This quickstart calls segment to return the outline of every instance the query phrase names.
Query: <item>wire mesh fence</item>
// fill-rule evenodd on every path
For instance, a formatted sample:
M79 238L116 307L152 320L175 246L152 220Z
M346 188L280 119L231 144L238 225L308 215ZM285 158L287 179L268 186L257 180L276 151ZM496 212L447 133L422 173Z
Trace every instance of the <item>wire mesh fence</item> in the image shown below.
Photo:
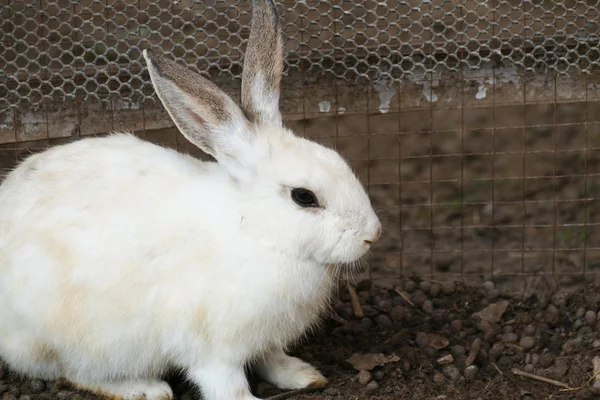
M372 258L373 269L408 275L463 278L496 276L519 282L519 276L546 274L568 285L600 270L600 75L600 1L543 0L315 1L278 1L286 39L286 61L281 106L288 124L297 132L337 148L348 159L367 187L387 229ZM234 0L180 1L154 0L0 0L0 167L7 169L31 152L89 135L127 129L151 141L205 157L176 131L154 94L140 51L152 46L212 79L237 99L245 44L250 26L250 2Z

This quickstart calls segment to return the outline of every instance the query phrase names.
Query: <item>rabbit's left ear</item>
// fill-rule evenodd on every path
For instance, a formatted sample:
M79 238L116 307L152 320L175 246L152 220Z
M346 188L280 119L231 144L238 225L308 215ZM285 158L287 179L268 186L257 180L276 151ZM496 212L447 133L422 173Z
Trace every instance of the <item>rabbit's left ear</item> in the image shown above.
M282 126L282 119L279 107L280 85L283 72L283 40L277 8L273 0L252 0L252 12L251 29L243 66L241 102L242 108L250 121L255 123L276 126Z
M174 122L185 137L205 152L213 156L228 172L235 180L246 180L251 177L260 155L256 153L253 143L256 137L255 131L251 126L242 111L228 95L211 82L181 65L151 50L144 50L143 54L147 64L149 73L156 93Z

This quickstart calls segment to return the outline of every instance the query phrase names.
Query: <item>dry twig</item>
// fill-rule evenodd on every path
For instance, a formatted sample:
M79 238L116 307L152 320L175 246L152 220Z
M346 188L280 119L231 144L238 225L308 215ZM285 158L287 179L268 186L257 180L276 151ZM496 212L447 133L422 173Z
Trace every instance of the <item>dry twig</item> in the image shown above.
M354 314L356 318L364 318L364 313L357 294L355 288L348 283L348 289L351 297L351 301Z
M466 366L468 366L472 365L475 361L480 351L482 345L482 341L480 338L476 338L473 342L468 356L466 362Z
M540 376L532 374L516 369L512 369L512 373L519 376L534 380L541 382L547 383L552 385L566 389L572 389L569 385L565 384L565 383L550 379Z
M410 305L413 307L415 307L414 303L411 301L406 293L401 291L396 288L393 290L405 301Z

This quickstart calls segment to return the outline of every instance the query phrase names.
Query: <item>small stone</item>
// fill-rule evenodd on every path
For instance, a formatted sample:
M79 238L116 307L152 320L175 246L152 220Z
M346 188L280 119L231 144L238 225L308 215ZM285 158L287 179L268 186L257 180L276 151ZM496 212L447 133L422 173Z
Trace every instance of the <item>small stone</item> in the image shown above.
M362 320L361 318L360 324L366 326L370 328L371 327L374 325L373 321L369 318L363 318Z
M358 382L363 386L365 386L370 382L372 381L372 375L370 372L366 371L362 370L364 371L360 371L357 377Z
M537 331L536 327L530 324L525 327L524 332L526 335L531 336L535 335L536 331Z
M440 358L437 360L437 364L441 366L453 363L454 361L454 357L451 355L453 354L449 354L445 356Z
M379 388L379 384L375 381L371 381L366 387L367 391L375 391Z
M393 308L392 308L390 312L390 316L393 321L401 321L407 318L405 317L409 315L410 315L410 311L405 307L401 306L397 306Z
M529 374L534 373L535 369L535 366L532 364L526 364L524 368L524 372L531 373Z
M514 331L514 330L513 326L509 325L507 325L502 328L503 333L513 333Z
M489 352L489 357L494 361L501 357L506 347L504 343L502 342L496 342L492 347Z
M15 395L11 394L7 394L3 396L2 400L17 400L17 397Z
M457 367L451 364L449 365L444 366L443 371L444 375L452 382L456 382L461 376L460 372Z
M583 318L586 312L585 308L583 307L579 307L576 312L575 315L576 318Z
M494 289L495 289L495 284L491 281L486 281L485 283L484 281L483 287L486 291L490 291Z
M428 300L426 301L425 301L422 307L422 309L426 314L430 314L434 311L434 307L432 302Z
M443 374L438 371L435 371L433 375L433 382L438 385L441 385L445 383L445 379Z
M586 323L590 326L594 325L596 321L596 314L595 312L590 310L591 311L587 311L585 315L585 319Z
M443 294L448 296L454 294L456 290L456 285L453 281L449 281L447 282L443 282L441 286L441 287Z
M475 379L476 375L477 375L479 370L477 366L473 365L471 365L466 368L464 372L464 376L467 381L471 381Z
M541 355L539 359L539 363L542 368L547 368L553 364L554 358L551 353L545 353Z
M423 293L428 293L430 290L432 286L431 282L427 281L421 281L419 285L421 291L425 292Z
M502 341L506 343L510 343L513 344L517 342L518 340L518 335L514 333L507 333L502 335Z
M557 307L561 307L565 306L567 298L566 293L562 292L559 292L552 296L552 304Z
M459 332L462 330L463 326L461 321L459 320L454 320L452 321L451 322L451 327L454 331Z
M410 372L411 368L410 362L408 360L404 359L402 363L402 364L401 368L403 372L408 373L406 372Z
M574 340L570 339L563 344L562 349L565 355L569 355L573 354L578 346L578 342Z
M436 298L440 296L442 290L441 289L441 285L437 284L433 284L430 289L429 292L430 296Z
M8 385L4 384L1 384L0 387L0 395L2 395L8 391Z
M31 397L28 395L22 395L17 399L20 400L31 400Z
M463 346L457 345L456 346L452 346L452 347L450 350L450 352L454 358L457 358L466 354L466 350Z
M493 289L489 291L488 291L486 296L487 296L488 299L493 300L497 299L500 295L500 293L498 289Z
M600 347L600 340L598 339L597 339L593 341L592 346L595 349L599 349Z
M43 381L39 380L35 379L37 380L32 380L30 383L30 387L33 392L36 393L43 392L45 389L45 384Z
M525 350L529 350L533 348L535 345L535 339L532 337L528 336L523 336L519 342L519 345L525 349Z
M385 315L378 315L376 319L377 324L382 327L387 328L392 326L392 322L389 317L388 317Z
M385 376L385 372L382 370L377 370L372 374L374 379L378 381L381 381Z
M413 281L408 281L404 286L404 290L408 293L410 294L416 290L417 286L415 282Z
M552 369L552 374L554 379L560 379L564 377L567 373L569 368L568 365L564 359L557 359L553 368Z
M540 361L540 357L539 354L532 354L531 357L531 363L535 365L539 365Z
M583 320L581 319L576 319L573 324L573 330L575 330L575 331L582 327L584 324Z
M420 308L423 305L427 299L426 295L420 290L417 290L411 294L410 298L414 305Z
M70 392L66 391L59 391L56 395L57 398L60 399L67 399L71 394Z
M546 322L551 325L555 325L559 322L560 316L559 310L553 304L549 304L544 314L545 323Z
M416 337L415 341L418 346L422 348L426 346L428 346L427 345L429 341L427 334L423 332L419 332L416 335Z

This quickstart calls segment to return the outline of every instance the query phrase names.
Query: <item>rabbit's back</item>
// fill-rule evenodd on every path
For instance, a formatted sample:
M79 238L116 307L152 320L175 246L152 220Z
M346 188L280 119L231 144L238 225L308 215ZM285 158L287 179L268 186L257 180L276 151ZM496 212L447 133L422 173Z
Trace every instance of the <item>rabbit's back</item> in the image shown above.
M191 232L200 240L210 225L218 224L217 218L204 221L205 227L189 226L189 202L199 197L188 193L191 182L220 181L219 167L143 141L129 135L114 135L109 137L85 140L54 148L30 157L11 173L0 187L0 355L21 372L51 378L62 376L64 363L77 364L78 370L96 372L99 376L112 375L121 370L146 375L169 364L164 347L163 326L170 321L169 310L190 306L173 299L172 292L184 279L186 270L174 273L165 268L179 263L178 257L197 257L196 262L202 264L202 256L209 259L208 249L198 248L193 255L172 250ZM221 205L228 205L221 193ZM174 279L173 286L164 284Z

